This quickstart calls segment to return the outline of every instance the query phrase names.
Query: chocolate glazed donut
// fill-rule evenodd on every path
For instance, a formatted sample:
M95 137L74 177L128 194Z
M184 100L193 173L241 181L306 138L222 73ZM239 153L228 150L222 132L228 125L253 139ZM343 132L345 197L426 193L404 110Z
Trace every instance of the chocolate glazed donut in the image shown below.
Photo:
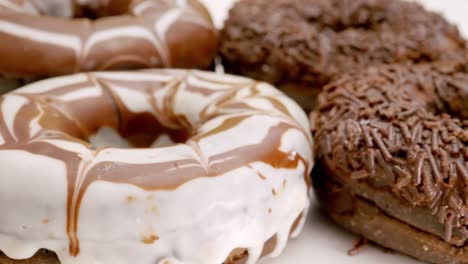
M308 120L301 108L290 99L270 85L245 78L198 71L168 70L127 72L97 72L53 78L31 84L0 97L0 213L0 234L0 263L22 263L20 259L36 264L71 263L153 264L194 263L209 264L255 262L262 256L279 256L289 238L299 234L308 211L310 184L309 175L313 165L312 142ZM103 126L113 128L136 147L132 149L97 147L88 143L88 139ZM45 254L44 250L33 256L42 247L56 254ZM164 138L173 144L160 146Z
M334 77L350 70L362 69L372 65L400 62L427 62L463 56L465 48L465 41L460 35L456 27L450 24L439 15L426 10L418 4L397 0L244 0L237 3L231 11L221 35L221 54L226 71L270 82L291 96L307 110L313 109L318 94L324 85L331 81Z
M318 163L313 173L316 193L324 209L339 224L350 230L384 246L431 263L468 263L468 249L466 244L468 235L468 62L459 62L422 65L372 67L362 72L347 75L327 86L319 98L319 111L311 117L316 132Z
M107 70L168 67L177 68L206 68L210 66L217 51L217 32L205 7L196 0L111 0L107 1L51 0L26 0L22 1L0 0L0 74L9 77L46 77L95 70Z

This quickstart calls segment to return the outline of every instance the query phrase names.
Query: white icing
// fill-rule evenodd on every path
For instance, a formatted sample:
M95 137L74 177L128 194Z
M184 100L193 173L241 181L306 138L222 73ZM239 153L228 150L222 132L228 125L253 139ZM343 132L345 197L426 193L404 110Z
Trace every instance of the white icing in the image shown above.
M141 82L168 82L175 79L173 76L161 74L158 72L144 71L139 72L96 72L91 74L97 78L110 79L118 81L133 81L136 79Z
M93 146L98 147L102 146L118 148L124 148L126 149L131 148L131 145L117 133L114 129L107 127L102 127L93 135L89 137L89 141Z
M187 108L191 108L192 111L188 112L186 116L188 120L192 123L196 123L199 119L199 117L198 113L200 113L203 109L204 105L202 104L195 104L193 103L194 101L199 102L204 102L210 100L212 100L213 96L212 97L208 97L198 94L192 93L189 97L187 96L180 96L176 97L174 110L176 114L186 113Z
M57 242L53 240L61 240L60 244L65 247L67 243L66 230L66 217L64 213L66 209L67 185L67 180L65 176L65 163L45 156L33 154L24 151L4 150L0 153L0 170L2 174L0 178L0 183L3 187L0 193L0 211L9 213L0 217L0 249L9 256L15 258L27 258L36 252L38 248L47 247ZM47 218L48 224L43 223Z
M102 91L101 87L97 86L86 88L88 87L79 88L81 89L66 94L61 96L58 96L57 99L67 102L72 101L88 98L94 98L102 96Z
M154 0L146 1L138 1L134 0L127 3L131 9L127 11L126 17L128 24L123 26L118 23L107 23L108 20L82 21L75 23L83 29L76 31L75 27L70 27L67 31L68 23L60 25L66 33L54 32L53 27L49 30L36 27L34 23L36 18L30 18L29 25L25 25L0 18L0 32L19 38L72 50L76 56L76 61L69 65L76 70L91 70L103 64L106 58L100 58L97 45L111 41L118 51L118 42L124 39L134 39L150 43L154 48L146 59L141 57L153 66L163 66L168 67L172 65L171 56L166 37L168 31L178 20L198 25L214 31L214 27L211 22L185 1L169 1L165 3L170 8L160 15L157 10L162 3ZM104 5L110 5L109 0L94 1L90 0L29 0L21 1L21 5L16 4L14 0L0 0L0 7L17 13L44 14L69 18L73 16L74 4L90 6L92 8L98 8ZM151 9L146 15L145 11L152 7L156 7L156 14ZM43 18L37 16L38 20ZM40 53L45 51L36 51Z
M152 95L156 105L155 108L157 108L161 112L164 107L164 102L166 94L165 89L170 89L168 88L174 85L174 83L170 83L166 85L165 86L164 88L159 90L155 90Z
M212 156L250 144L255 144L261 142L263 138L267 135L268 129L278 124L278 120L267 116L251 116L237 125L221 133L215 134L205 138L199 141L199 146L207 156ZM245 133L245 131L256 131L256 133ZM218 118L225 120L226 116ZM209 121L208 124L213 121Z
M23 2L22 5L22 10L19 12L24 12L29 14L36 15L36 16L39 15L39 11L37 9L34 5L34 4L28 1L29 2Z
M265 93L272 95L277 100L284 104L290 113L301 125L301 126L305 127L309 126L309 120L307 116L302 114L303 112L302 108L295 102L290 98L286 96L277 96L280 95L285 95L280 91L278 90L273 88L270 84L261 82L256 85L256 88Z
M279 148L282 152L287 153L291 153L298 154L303 157L307 157L312 156L312 150L308 144L302 144L308 140L309 133L305 134L304 132L297 129L290 129L284 133L281 144Z
M204 79L208 81L217 82L234 85L250 85L252 84L252 80L245 77L237 76L226 74L214 74L211 72L207 72L195 70L196 71L192 71L192 74L198 78L200 78Z
M41 0L29 0L31 4L36 8L34 9L40 10L41 13L46 14L50 16L70 18L73 16L73 0L49 0L45 1Z
M97 182L88 191L82 205L83 209L80 214L81 229L79 235L82 239L82 252L78 259L83 255L94 255L98 252L113 252L113 254L105 254L104 258L119 256L111 263L151 263L144 260L175 254L181 263L195 263L218 264L222 262L231 249L238 247L249 247L254 244L254 236L260 232L270 237L274 235L273 226L286 219L278 216L285 206L290 206L274 200L295 196L301 193L302 198L294 201L298 206L305 207L308 200L303 189L291 186L278 197L272 197L270 188L265 188L265 182L251 172L241 169L213 179L202 178L190 182L174 191L147 192L133 186ZM160 237L154 244L144 245L141 241L147 232ZM110 223L115 223L127 227L115 232L117 227ZM259 223L257 219L267 218L270 224ZM271 181L276 181L281 185L282 178L275 179L272 176ZM134 201L128 203L127 196L133 197ZM107 258L98 263L110 263ZM269 205L273 213L268 217ZM255 246L260 248L263 244L256 242ZM101 241L102 246L92 241ZM133 245L125 241L135 241ZM97 223L94 219L101 219Z
M128 149L133 146L125 139L120 136L117 131L112 128L106 127L101 127L94 135L90 136L89 140L92 145L96 147L108 147L124 149ZM151 145L150 148L158 148L167 147L171 146L175 144L167 134L163 134L156 139Z
M165 39L166 34L167 32L170 28L178 19L182 14L182 11L179 9L173 8L175 9L170 10L161 16L155 23L154 28L158 35L161 39Z
M295 104L285 99L284 95L268 85L260 85L247 79L192 71L153 71L149 72L83 74L43 81L5 96L1 108L5 123L11 131L19 110L27 101L16 93L48 97L39 94L73 84L89 81L89 76L100 79L117 95L131 111L137 112L154 110L147 100L155 98L159 112L164 97L175 96L175 105L166 105L173 112L186 117L195 129L195 136L205 134L204 138L190 140L186 143L163 147L159 145L170 143L167 136L162 136L155 142L156 148L138 149L108 148L93 151L86 144L62 139L35 139L75 154L80 161L71 204L77 206L79 189L83 187L92 169L105 163L110 168L118 164L141 165L185 161L178 167L167 168L168 171L187 168L204 169L207 177L194 178L175 188L149 190L129 184L115 183L97 178L85 192L79 211L77 236L80 242L80 253L75 257L70 255L67 231L67 203L68 185L65 162L15 149L0 149L0 211L9 213L0 217L0 250L15 259L29 258L41 247L56 252L62 264L155 264L220 264L236 248L246 248L249 252L247 263L256 263L267 240L276 235L277 244L270 256L274 257L281 253L288 240L294 222L302 214L301 222L293 234L298 235L303 224L309 203L309 191L303 176L311 169L303 162L299 162L296 168L275 168L264 161L258 160L215 176L207 174L214 156L252 144L258 144L264 140L270 129L280 124L288 125L289 129L282 132L279 144L278 148L293 160L299 155L312 164L312 149L308 142L308 124L297 122L306 118ZM90 87L77 91L68 91L54 99L67 102L103 95L100 87ZM152 93L134 86L152 81L167 83ZM206 134L232 118L241 118L241 122L218 133ZM287 116L267 100L272 97L278 100L291 113L295 114L294 118ZM240 109L228 109L229 103L247 102L260 110ZM185 81L213 91L210 96L189 90ZM27 121L33 134L40 132L42 128L37 117ZM114 133L113 140L122 140L109 128L103 128L90 142L100 141L100 133ZM217 102L233 92L237 91L230 101L222 105ZM115 86L118 80L131 82L128 88ZM208 122L201 112L218 114ZM252 94L255 85L261 94ZM65 104L61 111L68 112Z
M146 0L148 1L143 1L139 3L132 9L134 14L138 15L142 15L146 10L154 6L154 4L155 4L153 0Z
M75 35L69 34L64 34L48 31L41 30L30 27L28 27L3 20L0 20L0 32L11 35L14 35L18 37L54 46L60 46L68 48L73 50L76 54L80 54L81 48L81 41L79 37Z
M177 20L181 16L182 12L180 9L175 8L168 11L158 18L154 23L154 30L157 36L162 42L158 47L159 53L163 59L165 64L169 66L172 65L169 49L166 42L166 33L170 28Z
M14 129L13 130L16 115L20 110L22 107L28 103L27 99L21 96L13 95L9 94L9 95L4 96L4 101L1 108L3 117L4 117L5 123L5 124L9 130L11 135L15 138L16 138L15 132Z
M174 112L177 114L184 114L190 122L196 124L199 120L199 113L203 111L205 107L218 98L224 94L227 90L231 90L233 89L232 85L219 85L219 89L216 89L216 85L213 83L206 84L209 82L199 80L192 75L186 78L187 84L183 84L179 86L178 92L181 95L176 97L174 105ZM187 91L187 85L190 85L203 88L212 90L212 95L210 96L201 94L197 92ZM161 97L160 100L164 100Z
M211 21L207 21L207 20L198 16L195 16L191 14L187 14L180 17L180 21L182 21L198 25L207 29L211 29L212 25L211 26Z
M93 154L93 152L88 149L85 145L81 143L63 140L53 139L44 139L39 141L44 142L46 142L50 144L62 148L60 149L66 150L70 152L77 153L77 155L83 159L91 159Z
M189 4L187 0L177 0L177 4L179 8L183 9L185 11L184 15L180 16L180 20L183 21L193 23L206 28L209 29L212 27L212 22L211 20L207 20L205 16L200 16L196 14L193 9L190 9Z
M45 80L36 82L25 86L15 91L16 93L25 94L38 94L43 93L50 92L56 89L65 86L69 86L89 81L88 80L88 76L85 74L76 74L72 75L63 77L58 77Z
M165 134L160 136L151 144L151 148L157 148L168 147L174 144L175 144L168 135Z
M122 101L129 110L136 113L148 112L151 113L153 112L153 108L146 95L134 90L115 85L110 89L120 97Z
M83 55L87 56L90 50L96 45L102 42L114 39L125 38L136 38L145 40L157 47L161 45L151 32L140 26L122 26L120 27L108 28L104 30L93 32L93 34L89 37L85 43Z
M296 228L290 235L291 238L296 238L300 235L304 228L306 223L307 217L310 209L308 206L304 211L298 224ZM313 195L312 192L312 190L310 190L309 193L309 197Z
M248 96L252 93L251 90L251 85L249 85L245 87L244 88L237 91L236 95L236 99L244 98L246 97L250 97Z
M259 246L251 248L248 249L248 253L249 257L246 263L247 264L255 264L257 261L261 256L261 255L263 248L262 246L258 247Z
M30 135L33 137L34 136L42 130L42 128L40 124L39 125L40 119L43 116L44 112L41 106L39 104L37 108L39 111L39 112L37 116L33 119L31 121L29 127L30 131Z
M186 159L191 158L197 161L198 157L192 148L186 145L181 144L164 148L146 149L106 149L102 151L97 155L93 161L94 164L106 162L127 163L129 162L129 157L132 157L131 164L144 164L161 163L166 162Z
M89 6L93 8L98 8L98 7L103 5L105 6L109 5L110 1L113 1L111 0L73 0L78 2L78 4L83 5Z
M227 90L232 89L232 84L222 84L205 81L199 78L198 79L196 75L189 75L187 79L187 83L193 86L197 87L201 87L204 89L209 89L215 91L222 92L222 90Z
M178 6L182 7L186 7L188 5L187 0L176 0Z
M176 259L171 257L167 258L165 258L157 262L157 264L193 264L193 262L187 262L183 263Z
M269 98L252 98L250 99L246 99L246 100L242 102L246 104L249 106L254 109L263 110L268 110L274 108L274 107L270 100L267 99Z
M10 0L0 0L0 6L2 6L9 9L13 10L17 12L24 12L22 8Z

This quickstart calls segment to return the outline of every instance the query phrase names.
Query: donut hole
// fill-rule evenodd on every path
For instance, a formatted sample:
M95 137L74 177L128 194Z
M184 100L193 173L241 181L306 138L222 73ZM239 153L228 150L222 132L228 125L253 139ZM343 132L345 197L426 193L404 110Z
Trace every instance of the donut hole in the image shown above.
M107 1L99 0L95 1L89 0L83 0L75 2L67 0L52 0L44 1L36 0L31 2L35 11L41 15L47 16L78 19L76 18L85 18L95 20L103 17L116 16L122 15L129 12L128 11L131 0L113 0Z
M319 1L303 3L305 1L297 0L296 7L289 2L285 3L274 3L279 6L272 8L265 7L269 10L274 10L274 19L271 19L267 16L262 19L275 22L279 25L284 25L282 21L290 21L297 25L305 22L310 26L325 29L330 29L336 32L340 32L352 29L365 30L370 30L379 28L383 24L389 22L389 16L387 13L389 8L388 4L376 3L366 3L362 2L352 5L347 5L346 10L342 10L344 5L343 1ZM262 12L260 9L253 12Z
M112 1L107 1L99 3L99 1L90 1L84 5L75 5L73 17L76 18L85 18L89 19L94 20L105 17L124 15L126 13L128 13L128 9L131 1L129 0L114 0Z
M409 99L407 100L419 101L423 104L426 111L437 116L449 116L463 120L468 119L468 90L468 68L463 60L450 63L440 63L436 66L440 68L438 73L430 73L431 68L427 67L419 74L415 72L416 80L413 80L415 84L403 90Z
M356 30L379 30L382 25L388 22L388 19L385 13L385 10L381 10L377 9L372 11L371 8L361 8L350 13L345 16L339 16L336 21L328 26L338 33L343 31Z
M150 100L151 95L145 93L148 97L138 97L124 101L125 95L109 92L102 93L100 97L89 97L83 100L65 101L55 96L45 95L35 99L39 102L24 110L24 114L31 115L43 113L38 121L39 125L43 128L45 137L55 137L57 133L67 135L69 140L77 140L87 142L93 147L143 148L158 147L181 143L185 143L192 135L192 125L184 115L178 115L167 109L161 112L152 109L159 109L155 104L151 110L145 109L146 99Z
M11 264L26 264L30 263L45 264L60 264L60 262L55 252L45 249L39 249L30 259L22 260L14 260L10 259L7 255L0 251L0 263Z
M462 78L456 79L455 78L456 82L448 82L445 86L436 88L436 93L439 99L439 101L436 106L435 113L440 115L447 114L464 120L468 119L468 77ZM468 73L468 71L465 72Z
M272 83L292 97L306 109L311 110L315 108L317 95L325 85L331 83L343 73L361 70L373 65L414 62L418 63L431 62L439 60L450 60L464 55L466 45L456 28L439 15L426 10L418 4L405 1L367 0L269 0L248 0L239 2L232 10L221 34L220 52L226 72L247 76Z
M190 138L190 133L188 130L178 129L171 129L164 126L152 115L148 113L141 114L137 114L128 119L125 125L119 129L115 129L107 126L101 127L93 134L89 136L87 141L93 146L97 148L102 147L131 148L141 148L164 147L186 142Z
M101 17L104 17L104 15L100 14L99 9L96 9L89 6L85 6L77 8L76 8L73 15L73 18L85 18L93 20L96 20Z

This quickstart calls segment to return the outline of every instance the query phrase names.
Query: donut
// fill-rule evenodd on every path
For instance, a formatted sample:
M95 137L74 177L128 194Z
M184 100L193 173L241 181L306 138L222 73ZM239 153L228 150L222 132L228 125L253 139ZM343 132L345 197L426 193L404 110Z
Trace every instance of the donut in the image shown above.
M468 237L468 103L468 61L456 61L414 65L399 65L375 66L357 73L349 73L326 86L318 101L318 112L311 115L315 138L319 143L316 148L317 164L312 172L316 194L323 208L335 222L349 230L383 246L430 263L444 264L451 263L455 264L468 263L468 248L466 244Z
M221 33L221 56L225 67L228 72L240 74L272 83L292 97L306 110L314 109L317 96L323 86L339 75L351 70L362 69L372 65L411 62L429 62L462 57L465 49L465 41L460 35L456 27L448 23L440 15L427 11L418 4L397 0L244 0L237 3L230 12L229 17Z
M0 75L4 77L19 78L39 78L91 71L170 67L177 68L208 68L217 54L218 34L205 7L196 0L101 0L97 1L83 0L0 0L0 7Z
M308 119L300 106L270 85L245 78L192 70L160 70L126 72L92 72L52 78L28 85L0 97L0 212L0 259L0 263L63 264L80 263L149 264L198 263L215 264L254 263L262 256L279 256L289 238L299 235L306 218L311 190L309 177L312 166L312 141ZM131 149L109 147L92 143L92 138L103 128L113 129L131 144Z

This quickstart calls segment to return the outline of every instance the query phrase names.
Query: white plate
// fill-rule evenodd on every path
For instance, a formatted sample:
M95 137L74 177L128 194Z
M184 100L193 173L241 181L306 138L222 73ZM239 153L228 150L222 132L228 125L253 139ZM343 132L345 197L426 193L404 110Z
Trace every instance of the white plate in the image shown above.
M360 253L351 257L346 253L353 245L353 241L356 237L339 228L333 224L325 217L320 213L314 199L309 219L301 236L297 239L290 241L284 253L278 259L266 259L260 262L263 264L302 264L321 263L352 264L373 264L377 263L382 264L415 264L422 263L396 253L391 253L385 252L381 249L374 246L366 246L361 249ZM466 37L468 35L468 16L465 11L468 10L468 1L464 0L418 0L428 8L443 13L447 19L459 25L460 29ZM218 26L222 25L228 10L235 0L202 0L209 8Z

